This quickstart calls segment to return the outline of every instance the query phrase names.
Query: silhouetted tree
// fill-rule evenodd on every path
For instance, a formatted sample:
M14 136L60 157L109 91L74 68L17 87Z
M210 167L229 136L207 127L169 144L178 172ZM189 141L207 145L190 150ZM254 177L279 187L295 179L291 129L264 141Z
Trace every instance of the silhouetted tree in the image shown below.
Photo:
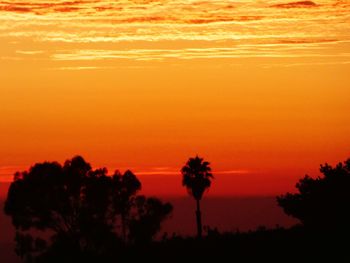
M137 196L135 199L134 207L129 224L130 239L136 243L147 243L151 241L155 234L159 231L161 226L161 222L167 218L171 213L173 208L170 203L163 203L158 199L153 197L147 198L144 196Z
M79 252L89 251L92 253L100 253L103 249L104 243L96 240L103 241L108 236L113 236L113 216L110 210L110 204L109 196L111 192L111 178L106 175L106 169L92 170L90 165L81 157L77 156L70 160L66 161L63 166L55 162L47 162L36 164L27 171L15 174L14 182L10 186L5 206L5 214L12 216L12 221L18 232L17 236L21 243L25 243L29 244L30 238L24 233L28 230L47 230L46 233L51 233L51 239L53 240L58 237L63 237L69 240ZM33 249L27 249L28 255L33 253Z
M211 172L210 163L202 160L204 159L197 156L193 158L189 158L186 164L181 170L182 176L183 176L182 183L187 189L189 193L193 196L196 201L197 208L196 212L197 232L198 238L202 238L202 226L200 206L200 201L202 198L204 191L210 187L213 176Z
M112 177L108 176L105 168L93 170L90 165L82 157L78 156L65 162L63 166L56 162L47 162L35 164L27 171L16 173L9 189L4 209L6 214L12 217L12 222L16 229L16 253L27 262L65 262L87 261L92 262L100 261L104 262L116 254L116 248L121 247L121 241L116 232L117 217L121 215L123 228L129 225L127 220L133 208L130 238L135 239L139 238L141 232L152 238L159 229L161 223L171 210L168 204L163 205L158 199L146 199L145 204L140 206L140 200L145 197L136 198L136 193L141 187L141 183L131 171L126 171L123 176L117 172ZM138 224L142 227L136 231L134 225L144 221L151 222L152 227L144 223Z
M115 172L112 178L113 184L113 193L112 191L114 208L115 212L121 216L121 220L122 234L124 242L128 241L127 240L127 231L128 217L130 210L133 205L135 196L137 192L141 189L141 183L133 173L128 169L123 175L118 171Z
M323 177L312 178L307 175L295 185L299 192L294 194L289 193L277 197L277 202L283 209L286 214L294 217L300 220L303 225L310 229L320 229L334 231L338 230L345 231L350 231L350 158L343 163L340 163L333 167L327 164L321 166L320 171L323 175Z

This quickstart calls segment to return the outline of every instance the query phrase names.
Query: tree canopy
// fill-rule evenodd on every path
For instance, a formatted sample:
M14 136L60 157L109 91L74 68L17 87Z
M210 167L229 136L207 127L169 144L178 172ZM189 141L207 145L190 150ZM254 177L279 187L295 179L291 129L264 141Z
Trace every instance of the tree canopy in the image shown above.
M128 228L131 240L137 240L132 234L145 236L142 240L150 240L160 229L161 222L172 212L172 205L162 202L156 198L137 197L137 193L141 188L141 183L131 171L126 171L123 175L117 172L112 176L108 176L106 168L94 169L79 155L61 165L56 162L49 162L37 163L27 171L16 173L9 189L5 205L5 214L10 215L17 232L16 239L17 244L16 252L29 262L34 258L44 258L51 254L76 256L81 259L79 255L88 255L97 257L111 253L121 244L120 223L124 229ZM135 231L135 226L141 219L143 223L143 229ZM133 218L130 222L131 210ZM143 200L142 206L139 201Z
M196 201L197 210L196 211L197 235L198 239L202 237L202 221L201 216L200 201L206 189L208 189L211 185L211 181L213 178L211 171L210 163L201 158L197 154L197 156L193 158L189 158L185 165L181 168L182 178L182 183L187 189L189 193L193 196Z
M181 170L182 176L183 176L182 181L183 186L185 186L190 194L197 200L199 200L202 198L204 191L210 187L213 176L211 172L210 163L197 156L193 158L190 158L185 165Z
M296 183L297 193L287 193L277 197L278 204L282 207L285 213L300 220L302 224L309 228L314 228L326 230L345 230L349 231L350 227L350 158L346 161L338 164L334 167L328 164L321 165L320 171L323 176L313 178L307 175Z

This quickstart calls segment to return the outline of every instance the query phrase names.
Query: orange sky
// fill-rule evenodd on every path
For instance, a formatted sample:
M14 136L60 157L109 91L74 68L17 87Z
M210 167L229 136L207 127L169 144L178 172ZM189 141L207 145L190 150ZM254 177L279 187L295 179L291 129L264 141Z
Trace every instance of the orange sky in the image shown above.
M14 171L28 168L33 163L45 160L63 161L79 153L96 167L107 166L110 170L131 168L143 180L145 193L162 194L183 194L179 170L188 157L198 154L211 161L216 179L210 192L214 195L267 195L292 190L296 180L306 173L316 175L320 163L341 161L350 156L350 109L349 105L350 93L350 3L346 1L320 1L313 3L289 4L285 1L126 1L78 1L74 2L16 1L0 1L0 181L9 181Z

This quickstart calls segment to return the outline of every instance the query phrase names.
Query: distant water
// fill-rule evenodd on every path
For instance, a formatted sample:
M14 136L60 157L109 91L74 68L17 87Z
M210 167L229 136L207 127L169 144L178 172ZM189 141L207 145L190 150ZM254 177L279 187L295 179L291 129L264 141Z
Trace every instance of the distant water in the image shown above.
M265 226L272 229L278 225L288 227L296 223L297 221L285 215L282 210L278 207L274 197L207 197L202 200L202 214L204 226L216 227L221 231L235 231L239 229L240 231L253 230L260 226ZM196 230L195 225L195 201L190 197L184 197L180 198L163 198L163 200L171 202L175 208L172 217L163 225L163 230L170 233L175 232L182 235L194 235Z
M3 212L4 199L1 195L0 200L0 209L1 207L0 216L0 261L4 263L15 263L20 262L19 258L15 255L14 248L14 231L15 231L13 226L12 226L10 218L6 216Z

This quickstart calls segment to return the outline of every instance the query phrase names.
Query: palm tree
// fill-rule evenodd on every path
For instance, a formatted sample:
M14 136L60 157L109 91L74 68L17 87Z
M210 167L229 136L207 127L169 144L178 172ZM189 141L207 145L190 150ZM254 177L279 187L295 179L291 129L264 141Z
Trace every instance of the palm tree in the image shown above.
M196 201L197 207L196 214L197 228L197 232L198 238L202 238L202 227L200 205L200 201L202 198L204 191L210 187L213 176L211 172L210 163L204 160L197 156L193 158L189 158L186 164L181 170L182 176L183 176L182 183L187 189L190 195L192 195Z

